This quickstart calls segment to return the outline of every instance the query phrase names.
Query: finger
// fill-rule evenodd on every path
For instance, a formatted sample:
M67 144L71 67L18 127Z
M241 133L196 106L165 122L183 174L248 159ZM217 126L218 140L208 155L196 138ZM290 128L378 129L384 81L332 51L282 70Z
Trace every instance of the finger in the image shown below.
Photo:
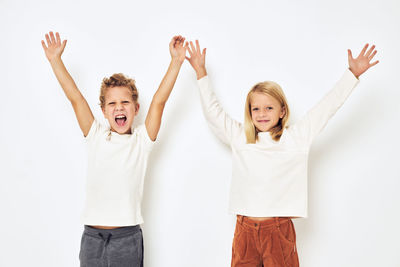
M64 49L66 45L67 41L68 40L64 40L62 44L62 49Z
M190 41L190 46L192 50L193 54L196 50L192 41Z
M48 34L46 34L45 36L46 38L48 48L51 44L51 42Z
M364 47L360 53L360 55L364 55L367 48L368 48L369 44L367 43Z
M375 47L375 45L371 46L371 47L368 51L365 56L369 57L374 49Z
M348 49L348 58L349 60L353 59L352 53L350 49Z
M377 51L375 50L368 58L370 62L375 55L376 55Z
M370 65L370 67L374 66L379 63L379 60L378 60L374 62Z
M178 38L178 36L173 36L172 40L171 38L171 43L175 43Z
M190 60L190 58L186 56L185 57L189 62Z
M206 52L206 48L204 48L203 51L202 56L203 54L203 58L205 58Z
M186 48L192 58L193 54L193 53L189 46L186 47Z
M196 40L196 52L200 54L200 47L199 42L200 41Z
M52 32L50 32L50 38L53 44L54 43L57 42L55 40L54 33Z
M58 32L56 32L56 36L57 44L61 44L61 40L60 36Z
M41 43L44 50L48 49L47 48L47 46L46 46L44 41L42 40L41 39Z
M170 47L174 47L176 41L176 37L174 36L171 40L169 44Z
M179 45L184 46L185 40L185 38L181 37L179 44Z

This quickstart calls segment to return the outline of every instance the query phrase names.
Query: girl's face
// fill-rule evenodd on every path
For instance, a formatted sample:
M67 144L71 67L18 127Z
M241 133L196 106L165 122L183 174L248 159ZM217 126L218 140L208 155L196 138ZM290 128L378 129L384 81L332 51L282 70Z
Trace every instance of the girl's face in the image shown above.
M279 119L284 117L285 113L284 107L282 107L277 99L271 96L264 93L258 92L253 92L250 97L250 104L252 121L255 126L258 130L262 132L266 132L277 125L279 121Z
M112 131L116 132L120 134L131 134L131 127L135 117L138 113L139 109L139 104L135 102L132 97L131 92L127 87L121 87L117 86L108 88L105 95L105 105L103 109L102 109L104 116L109 122Z

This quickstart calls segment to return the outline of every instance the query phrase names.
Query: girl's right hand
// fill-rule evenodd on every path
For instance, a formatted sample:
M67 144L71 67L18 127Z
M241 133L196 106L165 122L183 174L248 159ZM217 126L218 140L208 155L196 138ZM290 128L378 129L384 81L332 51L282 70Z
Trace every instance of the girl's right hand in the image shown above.
M62 43L58 32L56 32L56 36L54 36L53 32L48 32L50 33L45 35L47 43L47 47L43 40L41 41L43 49L44 49L47 59L51 62L53 59L60 58L63 52L67 42L65 39Z
M206 48L204 48L202 53L201 54L199 42L200 41L196 40L196 49L194 46L192 41L190 41L190 47L186 47L190 55L190 57L191 58L187 57L186 58L190 63L196 72L197 76L197 80L207 75L207 74L205 66L205 62Z

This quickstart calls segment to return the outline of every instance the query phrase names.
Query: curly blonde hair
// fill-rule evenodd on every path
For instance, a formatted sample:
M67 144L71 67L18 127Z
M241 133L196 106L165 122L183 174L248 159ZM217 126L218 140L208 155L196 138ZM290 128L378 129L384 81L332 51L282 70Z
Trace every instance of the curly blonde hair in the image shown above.
M101 85L100 92L100 96L99 98L100 102L99 104L103 110L104 106L105 108L105 95L108 88L116 87L119 86L128 88L131 92L132 98L136 104L138 100L138 92L135 84L135 80L128 77L121 73L117 73L115 74L114 74L108 78L104 78Z

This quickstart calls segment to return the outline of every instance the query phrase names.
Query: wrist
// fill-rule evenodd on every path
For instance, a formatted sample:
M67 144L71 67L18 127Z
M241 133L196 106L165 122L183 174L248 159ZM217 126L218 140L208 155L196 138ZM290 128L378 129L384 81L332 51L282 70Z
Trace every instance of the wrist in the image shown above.
M356 78L359 79L359 76L363 73L359 73L353 70L349 67L349 69Z
M48 59L51 64L61 62L59 61L63 61L61 59L61 55L57 56L56 56L50 59Z
M185 59L180 59L176 57L172 57L171 60L171 65L179 65L179 66L183 64L184 60Z
M196 73L197 77L198 80L204 77L205 76L207 76L207 72L205 67L201 67L201 68L196 69Z

